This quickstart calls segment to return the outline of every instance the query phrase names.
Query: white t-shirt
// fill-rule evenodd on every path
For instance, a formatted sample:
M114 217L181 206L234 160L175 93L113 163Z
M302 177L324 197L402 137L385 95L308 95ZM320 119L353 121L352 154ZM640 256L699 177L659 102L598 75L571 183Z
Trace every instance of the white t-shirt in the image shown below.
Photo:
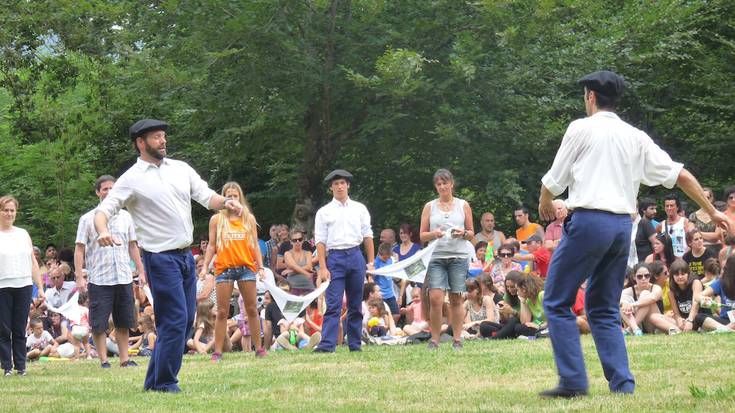
M0 231L0 288L19 288L32 285L32 246L30 237L26 230L13 226L9 232Z
M53 338L48 331L44 330L40 338L35 337L34 333L27 337L26 346L29 350L34 348L42 350L46 347L51 344Z

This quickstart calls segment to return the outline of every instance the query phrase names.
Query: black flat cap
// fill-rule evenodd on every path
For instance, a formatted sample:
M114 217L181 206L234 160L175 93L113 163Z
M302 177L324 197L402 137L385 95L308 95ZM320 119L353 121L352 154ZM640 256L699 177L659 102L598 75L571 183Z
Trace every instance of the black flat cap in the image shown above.
M526 243L534 242L538 242L541 243L543 242L542 238L539 235L535 234L533 235L532 235L526 239Z
M336 169L328 174L325 178L324 181L330 184L333 180L342 178L343 179L348 180L346 181L351 182L353 178L353 175L349 172L345 170L341 169Z
M611 99L617 99L622 97L625 86L623 78L613 72L605 70L601 70L586 75L578 80L577 83L588 88L588 90L592 90L601 94Z
M160 130L165 131L168 129L168 124L163 121L152 119L144 119L136 122L129 128L130 138L134 141L137 137L141 136L147 132Z

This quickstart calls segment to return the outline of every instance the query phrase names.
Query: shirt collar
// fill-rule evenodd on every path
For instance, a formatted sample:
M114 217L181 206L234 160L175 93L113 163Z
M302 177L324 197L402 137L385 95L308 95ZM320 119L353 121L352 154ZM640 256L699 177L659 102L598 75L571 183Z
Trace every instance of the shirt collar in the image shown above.
M346 201L343 203L337 200L333 197L332 203L336 204L338 206L344 207L348 207L350 204L351 199L348 196Z
M151 167L156 168L160 168L160 166L156 166L155 164L145 161L140 157L138 157L135 166L140 169L144 171ZM166 157L162 159L161 165L168 164L168 157L167 159Z
M602 110L600 110L594 114L593 117L597 116L610 118L615 119L619 119L618 115L616 113L608 111Z

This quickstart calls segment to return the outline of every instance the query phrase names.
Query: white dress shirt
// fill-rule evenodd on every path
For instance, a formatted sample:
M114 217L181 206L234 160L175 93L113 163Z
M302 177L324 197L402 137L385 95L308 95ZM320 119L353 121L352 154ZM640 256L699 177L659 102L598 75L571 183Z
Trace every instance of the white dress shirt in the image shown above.
M315 226L314 235L316 243L325 243L327 250L338 249L346 249L358 246L362 243L364 238L372 238L373 236L369 212L363 204L348 198L345 203L340 202L333 198L332 201L318 210L315 219Z
M195 200L207 209L214 192L186 162L166 158L162 159L160 167L140 159L118 179L107 196L97 208L109 218L125 206L132 216L134 221L139 245L145 250L151 252L158 252L189 247L193 240L193 226L191 212L191 199Z
M621 120L613 112L601 111L591 116L574 121L569 125L551 168L542 179L542 184L556 197L569 187L569 196L566 202L568 209L582 208L601 210L622 214L630 214L636 212L636 200L641 182L649 186L662 185L670 189L675 185L683 164L675 162L645 133Z

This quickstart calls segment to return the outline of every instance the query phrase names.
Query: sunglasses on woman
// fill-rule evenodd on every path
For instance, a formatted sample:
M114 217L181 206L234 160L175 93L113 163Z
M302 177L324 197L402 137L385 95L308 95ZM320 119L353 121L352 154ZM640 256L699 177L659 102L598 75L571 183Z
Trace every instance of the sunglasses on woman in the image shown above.
M502 253L502 252L498 254L499 257L504 258L508 258L513 257L513 254L511 253Z
M293 242L302 242L303 240L303 238L294 238L290 240Z
M641 274L636 274L636 277L634 277L638 280L649 279L651 278L651 274L649 273L643 273Z

